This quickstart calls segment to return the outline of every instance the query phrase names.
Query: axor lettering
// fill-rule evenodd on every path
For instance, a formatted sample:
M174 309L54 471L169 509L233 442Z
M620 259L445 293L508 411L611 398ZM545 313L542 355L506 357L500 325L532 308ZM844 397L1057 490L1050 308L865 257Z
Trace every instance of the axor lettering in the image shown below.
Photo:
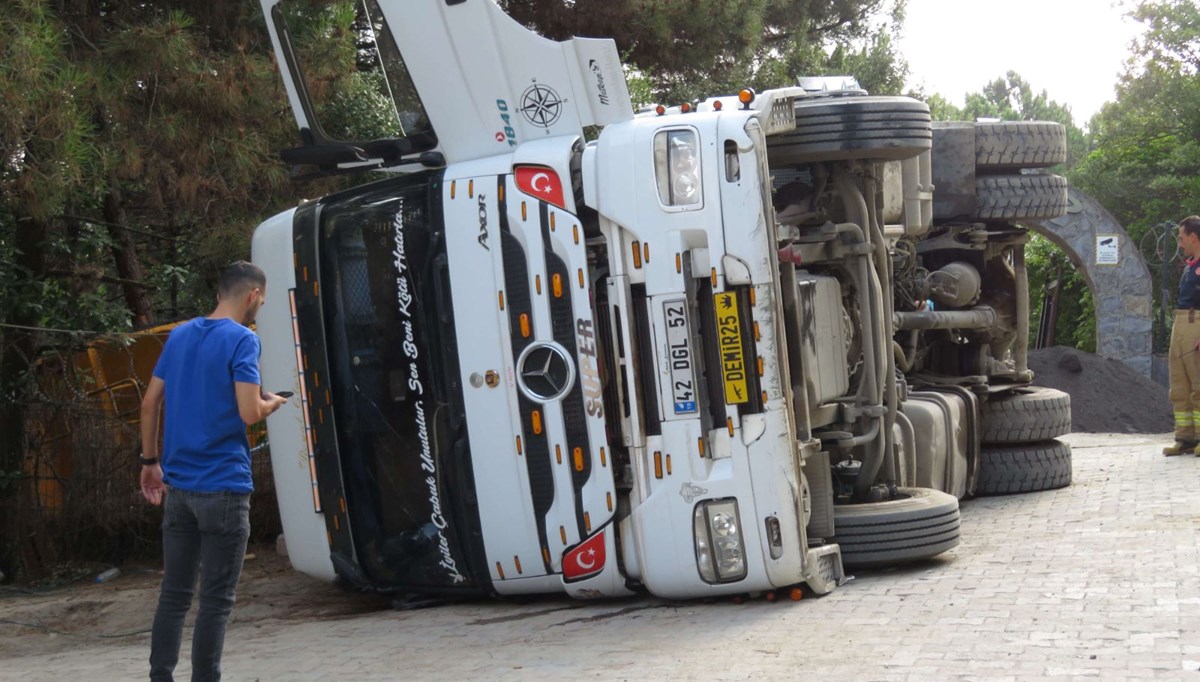
M490 250L488 243L487 210L485 194L480 194L478 198L478 216L479 226L478 243L486 250Z

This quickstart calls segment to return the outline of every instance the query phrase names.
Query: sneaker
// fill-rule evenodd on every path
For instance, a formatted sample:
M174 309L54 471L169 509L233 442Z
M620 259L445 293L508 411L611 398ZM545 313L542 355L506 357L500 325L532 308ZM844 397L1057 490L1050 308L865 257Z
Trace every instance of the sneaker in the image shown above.
M1173 445L1167 446L1163 448L1162 453L1166 456L1175 456L1187 453L1200 454L1197 450L1199 444L1195 441L1176 440Z

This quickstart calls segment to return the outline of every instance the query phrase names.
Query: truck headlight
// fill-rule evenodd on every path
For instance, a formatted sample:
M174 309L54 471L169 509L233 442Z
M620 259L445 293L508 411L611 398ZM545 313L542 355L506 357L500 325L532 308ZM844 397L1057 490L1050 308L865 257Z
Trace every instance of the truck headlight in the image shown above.
M697 565L702 579L709 583L731 582L743 579L748 574L736 500L732 498L704 501L697 505L694 512L694 530Z
M670 130L657 133L654 140L654 153L655 171L661 203L671 206L685 206L701 204L701 174L698 138L696 132L689 130Z

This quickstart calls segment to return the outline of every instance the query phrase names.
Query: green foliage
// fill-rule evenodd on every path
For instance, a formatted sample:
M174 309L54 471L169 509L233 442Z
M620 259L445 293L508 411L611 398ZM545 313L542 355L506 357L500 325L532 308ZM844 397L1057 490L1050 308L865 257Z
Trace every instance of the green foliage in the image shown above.
M1094 150L1084 161L1073 178L1076 184L1097 196L1105 196L1105 206L1134 233L1165 220L1174 221L1197 212L1200 201L1200 9L1192 2L1176 0L1138 3L1131 15L1146 25L1146 33L1135 42L1135 51L1117 88L1117 101L1106 104L1091 122Z
M39 325L105 330L128 328L129 316L110 258L116 232L104 227L118 218L116 227L142 230L134 243L146 268L174 267L206 276L151 281L153 306L174 314L191 315L212 304L209 281L221 263L246 256L251 227L274 208L293 203L295 192L275 151L294 141L294 131L257 8L234 4L221 9L202 3L107 3L102 7L70 3L24 0L0 18L0 32L4 37L0 74L0 153L7 163L0 167L0 271L9 273L8 286L0 289L0 311L21 311L24 298L40 299ZM18 222L32 218L47 222L45 240L34 245L56 281L49 284L21 280L14 242ZM40 298L55 291L66 294L57 310ZM183 286L199 287L180 296Z
M1145 25L1145 33L1134 42L1134 51L1117 86L1117 99L1104 105L1089 123L1090 151L1069 175L1072 183L1100 200L1142 249L1156 279L1156 292L1163 287L1174 297L1180 263L1168 264L1165 284L1162 280L1162 223L1175 224L1184 216L1200 213L1200 8L1189 0L1145 0L1134 5L1129 16Z
M614 37L629 66L651 83L652 97L635 103L693 101L707 96L729 94L747 86L759 89L792 85L800 75L853 75L874 94L899 94L908 68L894 46L894 38L903 18L904 0L702 0L684 3L661 0L587 0L546 2L539 0L500 0L499 4L517 20L556 40L577 36ZM891 20L880 26L879 16Z
M927 103L930 108L931 118L935 121L960 121L965 119L965 115L962 110L951 102L945 97L939 93L935 93L931 95L926 95L922 92L919 91L911 93L911 96L921 99Z
M294 2L281 6L289 34L320 126L329 137L336 140L370 140L399 135L402 131L377 52L373 29L358 9L360 3L344 0L329 2L318 0L314 2Z
M294 144L295 129L276 70L257 3L212 3L205 0L81 3L60 0L16 0L0 14L0 198L0 434L0 472L21 472L24 456L24 411L34 398L29 381L40 355L48 348L73 348L93 336L56 330L125 331L136 315L141 322L190 316L210 309L214 302L212 281L220 264L246 257L254 224L299 197L275 151ZM16 539L32 535L22 530L7 489L0 485L0 569L13 576Z
M1052 282L1058 282L1058 314L1053 337L1053 344L1071 346L1089 352L1096 352L1096 322L1094 298L1087 282L1081 275L1075 263L1070 260L1064 252L1046 238L1034 234L1024 250L1028 270L1031 314L1030 343L1031 349L1038 336L1038 325Z
M6 103L0 110L0 251L0 323L27 325L60 325L72 323L83 312L70 296L61 296L59 283L41 278L47 255L64 254L72 258L71 247L77 248L83 258L93 253L97 243L88 244L89 235L78 235L68 241L65 234L54 238L43 233L42 224L64 211L88 185L87 174L93 170L96 161L94 132L88 107L78 97L87 85L86 71L71 61L65 36L54 13L41 2L27 0L0 16L0 64L0 100ZM0 387L6 393L18 390L23 376L0 376ZM13 335L0 332L0 345Z
M7 210L6 222L24 217L43 219L62 210L68 201L72 190L81 183L92 155L89 111L77 98L78 91L86 85L86 75L69 57L65 36L52 12L38 0L22 0L0 14L0 100L5 104L0 110L0 201Z

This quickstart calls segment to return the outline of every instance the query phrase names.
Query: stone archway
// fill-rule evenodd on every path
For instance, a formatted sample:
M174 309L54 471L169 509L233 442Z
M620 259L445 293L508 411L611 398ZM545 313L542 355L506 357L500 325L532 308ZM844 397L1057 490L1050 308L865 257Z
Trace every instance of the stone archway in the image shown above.
M1152 356L1152 280L1144 259L1123 228L1103 206L1083 192L1072 187L1069 191L1068 213L1060 218L1024 223L1060 247L1077 268L1081 268L1094 298L1097 318L1097 353L1103 357L1119 360L1147 377L1151 376ZM1099 243L1110 236L1115 236L1116 242Z

